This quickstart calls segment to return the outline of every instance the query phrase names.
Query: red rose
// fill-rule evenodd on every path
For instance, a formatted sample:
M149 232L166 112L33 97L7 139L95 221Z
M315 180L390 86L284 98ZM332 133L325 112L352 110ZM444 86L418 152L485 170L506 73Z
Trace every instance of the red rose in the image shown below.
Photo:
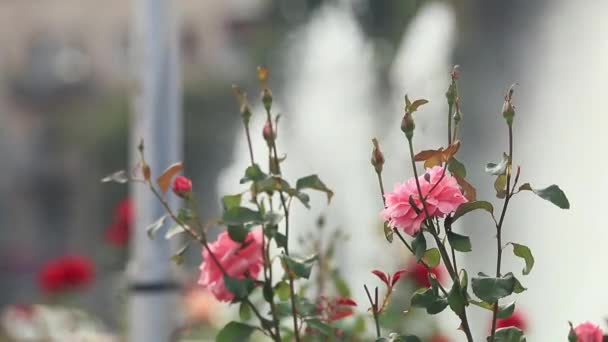
M414 261L412 261L407 269L407 277L411 278L414 282L417 287L430 287L430 283L428 278L428 274L431 273L435 276L437 280L441 283L444 277L444 272L443 268L438 267L434 267L429 270L423 265Z
M108 228L105 233L106 240L111 244L117 246L123 246L128 243L134 216L133 204L131 200L127 198L120 201L114 210L114 221Z
M66 256L49 261L42 268L39 273L39 284L41 288L47 292L53 293L81 289L89 285L92 281L94 277L94 267L92 263L87 257L75 255L73 256Z
M173 192L180 197L185 198L192 190L192 184L191 180L186 177L182 176L178 176L174 179L173 186Z
M527 320L523 313L519 310L515 310L511 316L502 319L498 319L496 323L496 328L515 327L525 331L527 327Z

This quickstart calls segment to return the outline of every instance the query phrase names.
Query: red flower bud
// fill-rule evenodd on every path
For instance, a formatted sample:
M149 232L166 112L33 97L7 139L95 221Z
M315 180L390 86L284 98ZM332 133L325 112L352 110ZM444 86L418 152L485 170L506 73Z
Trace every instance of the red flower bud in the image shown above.
M176 177L173 183L173 192L180 197L184 198L188 196L188 194L190 194L192 190L192 184L191 180L186 177L182 176L177 176L179 177Z
M372 152L371 163L374 167L375 171L378 173L382 172L384 162L385 162L384 156L381 150L380 149L379 144L376 138L375 137L372 141L374 147Z
M273 133L273 128L270 121L266 121L266 122L263 128L263 137L269 144L275 140L276 139L276 135L274 131Z

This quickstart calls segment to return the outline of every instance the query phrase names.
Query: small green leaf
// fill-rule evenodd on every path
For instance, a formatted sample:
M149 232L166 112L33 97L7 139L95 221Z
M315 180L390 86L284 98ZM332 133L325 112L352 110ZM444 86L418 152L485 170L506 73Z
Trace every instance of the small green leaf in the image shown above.
M513 253L517 256L525 260L525 267L522 271L523 275L528 275L531 271L534 265L535 260L530 249L526 246L521 244L514 243L510 243L513 247Z
M263 295L265 300L270 303L272 302L274 296L274 292L271 284L269 283L271 282L265 282L263 288Z
M497 317L502 319L510 317L513 313L515 308L515 302L511 302L511 303L500 305L497 313Z
M290 297L290 288L287 282L283 281L281 281L275 285L275 290L276 294L281 301L287 301Z
M180 208L178 212L178 216L177 217L179 222L187 222L193 219L195 215L194 214L191 209L185 208Z
M157 232L164 224L165 220L167 216L163 215L153 223L146 227L146 231L149 238L153 240L154 239Z
M484 309L491 311L493 311L493 304L483 301L478 301L471 299L470 298L469 303L470 303Z
M448 162L448 170L453 174L461 178L466 178L466 170L465 166L461 162L454 158L451 158Z
M234 207L239 207L241 203L242 198L242 194L236 194L234 195L227 195L222 197L222 202L223 210L226 211Z
M448 239L450 243L450 244L454 250L462 252L469 252L472 250L472 246L469 237L455 233L451 231L448 231L447 234Z
M445 309L448 305L447 300L435 294L433 290L429 288L423 288L416 291L413 295L411 299L411 305L415 307L425 308L428 314L435 314L439 313Z
M272 193L275 191L288 192L291 188L288 182L277 176L273 177L270 177L262 180L255 183L256 189L259 192L265 192Z
M293 275L300 278L309 279L312 268L313 262L317 259L297 260L290 256L284 255L281 257L287 272L288 271Z
M239 318L243 321L247 321L252 318L250 317L252 316L251 309L248 303L243 302L243 303L240 304L239 309Z
M460 287L457 282L454 282L450 291L447 298L449 306L457 315L461 315L464 311L465 307L467 303L466 299Z
M295 189L290 189L286 192L292 197L294 197L298 199L307 209L311 209L309 202L310 202L310 198L307 194L300 192Z
M178 266L183 264L184 260L184 254L188 248L192 240L190 240L185 244L173 255L172 254L171 261L173 261Z
M276 233L274 238L278 248L286 248L287 246L287 236L281 233Z
M329 336L332 332L332 328L328 324L324 323L318 319L315 318L311 319L305 320L308 327L318 331L323 335L325 336Z
M127 172L123 170L121 170L113 173L103 178L102 178L101 182L103 183L110 182L115 182L121 184L128 183L129 179Z
M453 217L453 222L459 218L472 211L479 209L485 210L491 214L493 214L493 206L490 202L484 201L476 201L474 202L469 202L461 204L457 209Z
M236 242L242 243L245 242L247 236L249 232L243 225L229 225L227 228L228 234L231 239Z
M439 250L436 248L432 248L427 250L422 258L423 261L430 267L435 267L439 265L441 259Z
M242 342L249 341L251 334L257 329L254 327L243 323L232 321L222 328L216 337L216 342L233 342L238 341Z
M506 175L503 174L498 176L495 181L494 186L496 193L496 197L501 199L506 197L506 187L507 179Z
M324 192L327 194L328 203L330 203L332 198L334 194L333 191L326 187L326 185L321 181L317 175L309 175L311 176L304 177L297 180L296 185L296 189L299 191L303 189L312 189Z
M489 303L494 303L500 299L510 295L516 291L516 282L523 289L512 273L509 273L500 278L491 277L484 275L472 278L472 289L476 296L482 300Z
M503 157L501 161L497 163L489 163L486 165L485 172L486 172L492 175L501 175L505 174L509 160L509 156L505 153L503 153Z
M494 342L526 342L526 338L522 330L518 328L514 327L507 327L505 328L501 328L496 330Z
M224 212L222 219L225 225L242 225L246 223L262 223L263 219L260 213L252 210L248 208L238 206L240 207L233 207L228 210Z
M412 248L416 257L416 260L420 260L424 255L426 251L426 240L424 236L422 229L416 236L414 240L412 242Z
M530 190L540 197L552 203L562 209L570 209L570 204L564 192L556 185L552 185L546 188L542 189L537 189L533 188L527 183L520 187L520 190Z
M235 299L241 299L246 298L249 294L255 287L254 280L250 278L235 278L225 275L223 277L226 288L235 295Z
M165 235L165 239L170 239L175 236L177 235L185 232L184 228L180 225L176 225L168 229Z
M246 168L245 175L240 181L241 184L251 181L257 182L267 178L266 174L262 172L261 168L256 164L253 165Z

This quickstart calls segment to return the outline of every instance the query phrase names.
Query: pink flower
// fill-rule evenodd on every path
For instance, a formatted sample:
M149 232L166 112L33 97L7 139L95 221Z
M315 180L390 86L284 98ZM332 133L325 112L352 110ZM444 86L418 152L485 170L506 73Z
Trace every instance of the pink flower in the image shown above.
M173 186L173 192L180 197L185 198L192 190L192 181L188 178L184 176L178 176L174 179Z
M409 235L414 237L420 230L421 224L426 217L420 197L419 197L415 178L410 178L406 182L396 185L393 191L385 193L386 208L381 211L381 215L384 220L389 222L389 225L394 228L399 228ZM442 217L456 210L460 204L467 202L461 191L455 178L448 173L442 177L444 171L441 166L436 166L432 168L426 169L426 173L418 178L420 185L422 194L425 199L428 214L432 217ZM417 208L413 208L411 203L412 201Z
M523 312L519 310L515 310L511 316L497 320L496 325L497 329L501 328L514 327L518 328L523 331L527 331L528 322Z
M601 342L603 339L603 333L602 329L598 326L588 321L587 321L578 325L574 330L578 339L577 342Z
M242 279L246 277L256 279L263 265L262 244L262 229L255 229L250 232L243 243L236 242L231 239L226 231L219 234L218 239L209 245L211 251L230 277ZM203 253L204 261L200 267L201 273L198 283L209 290L219 301L232 301L235 295L227 289L224 283L222 271L210 255L208 251L204 248Z

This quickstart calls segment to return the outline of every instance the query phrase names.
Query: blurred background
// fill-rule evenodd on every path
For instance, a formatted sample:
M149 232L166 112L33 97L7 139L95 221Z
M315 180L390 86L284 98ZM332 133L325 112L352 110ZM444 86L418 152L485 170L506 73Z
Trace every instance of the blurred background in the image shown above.
M412 175L407 168L406 147L399 129L404 94L432 101L417 117L417 149L435 148L445 144L445 93L453 64L461 65L459 86L463 120L461 160L467 165L468 177L478 188L478 198L494 200L492 179L482 172L486 162L498 160L506 147L506 129L500 113L504 91L516 81L515 163L522 165L522 179L540 187L557 182L569 196L573 208L566 213L525 195L515 201L507 222L506 239L530 245L536 257L536 270L522 280L529 289L517 301L526 318L530 341L564 340L568 330L567 321L593 320L600 323L608 312L605 278L599 268L606 257L602 191L608 187L608 177L604 176L605 99L608 49L608 27L603 17L608 3L590 0L489 1L377 0L328 1L318 0L272 1L268 0L182 0L173 2L178 31L185 166L202 200L199 208L205 218L220 214L220 195L240 191L238 180L248 162L237 104L230 85L241 84L257 107L253 130L260 151L265 147L259 136L263 122L255 66L268 65L276 103L282 115L278 143L288 156L287 173L291 178L316 172L336 192L335 201L326 209L322 197L310 213L302 209L294 214L303 235L322 212L330 225L340 227L352 236L337 256L356 297L363 302L362 282L371 281L370 270L382 266L390 270L406 262L397 246L386 247L379 225L380 202L375 176L369 162L372 136L378 137L387 157L386 187ZM124 331L126 296L125 266L128 259L128 240L132 217L127 186L100 184L100 178L129 164L132 98L136 92L132 26L137 6L129 1L106 0L103 4L89 0L21 1L0 0L0 21L8 26L0 32L0 161L0 306L49 302L47 280L40 274L50 260L66 255L83 255L93 261L93 284L77 300L77 305L97 317L109 331ZM474 216L457 228L472 237L474 250L465 261L473 273L492 270L495 255L493 228L484 216ZM472 324L477 337L488 331L489 313L474 310ZM453 341L464 340L447 310L439 319ZM189 273L194 274L200 258L198 249L187 256ZM520 262L507 256L504 268L519 272Z

